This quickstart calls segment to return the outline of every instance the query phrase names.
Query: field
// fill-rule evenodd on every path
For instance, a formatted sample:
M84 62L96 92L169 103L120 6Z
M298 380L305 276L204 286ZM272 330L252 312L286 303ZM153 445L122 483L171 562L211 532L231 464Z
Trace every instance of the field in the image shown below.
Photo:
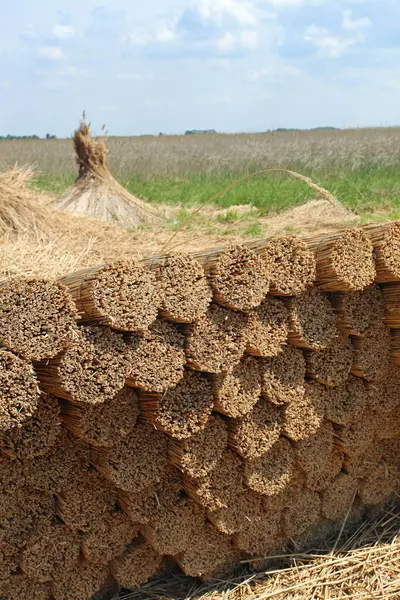
M186 219L192 207L197 207L241 177L262 169L290 169L312 178L314 182L328 189L347 207L358 213L363 221L384 217L397 218L400 213L400 188L398 174L400 159L400 128L384 128L338 131L284 132L232 135L209 135L109 138L106 143L109 150L109 167L114 176L132 193L150 202L179 208L170 219L170 228L176 228ZM217 229L227 235L239 231L247 236L260 235L263 231L261 218L301 204L307 199L315 198L315 193L302 183L283 173L273 173L254 177L239 184L214 202L215 207L225 210L211 218L205 214L192 224L193 228L200 225L211 233ZM68 140L0 140L0 165L6 166L34 164L37 171L35 186L44 191L59 194L73 182L76 172L72 143ZM247 212L242 205L247 205L251 211ZM238 205L242 207L240 211L235 210Z

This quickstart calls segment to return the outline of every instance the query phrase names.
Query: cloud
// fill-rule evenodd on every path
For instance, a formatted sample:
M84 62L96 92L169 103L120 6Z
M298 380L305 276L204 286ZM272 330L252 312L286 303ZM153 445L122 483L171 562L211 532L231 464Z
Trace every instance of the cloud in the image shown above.
M259 70L253 72L251 77L251 81L255 82L263 80L270 82L281 82L302 75L302 70L294 66L290 65L281 65L276 67L270 68L263 68Z
M42 46L37 49L37 57L46 61L53 62L61 62L67 60L62 50L59 46L48 45L46 46Z
M216 40L216 45L219 50L224 51L231 51L243 48L248 49L252 49L256 47L258 43L258 34L254 31L249 30L236 33L229 32L229 31L224 34L220 38Z
M52 30L52 33L54 37L60 40L66 40L71 38L75 36L76 31L75 28L69 25L55 25Z
M332 58L337 58L342 56L350 49L359 43L365 42L367 30L372 26L371 21L367 17L356 19L352 18L353 14L351 10L345 10L342 15L341 32L335 35L328 28L318 26L314 24L310 25L304 32L304 40L313 44L317 49L319 55Z
M248 27L256 24L256 18L254 6L245 0L197 0L192 9L192 10L198 17L203 24L212 23L220 26L224 24L227 20L234 21L240 26Z

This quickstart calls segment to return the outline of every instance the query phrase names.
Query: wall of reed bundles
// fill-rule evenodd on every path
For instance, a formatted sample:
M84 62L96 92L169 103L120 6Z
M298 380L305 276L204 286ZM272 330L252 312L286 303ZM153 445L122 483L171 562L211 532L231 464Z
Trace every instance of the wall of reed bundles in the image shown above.
M139 264L121 262L88 269L64 277L60 282L33 280L10 281L0 284L0 597L9 600L85 600L114 583L127 589L138 587L173 561L186 575L208 579L225 575L245 560L259 565L262 558L314 542L316 535L359 520L366 512L400 493L400 223L360 228L304 240L288 236L192 256L151 257Z

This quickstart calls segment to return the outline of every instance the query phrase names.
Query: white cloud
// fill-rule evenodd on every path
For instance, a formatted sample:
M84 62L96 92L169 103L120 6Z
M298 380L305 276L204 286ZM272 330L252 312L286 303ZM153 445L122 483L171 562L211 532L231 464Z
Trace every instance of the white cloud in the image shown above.
M227 18L233 20L240 26L250 26L255 25L257 21L254 6L245 0L197 0L193 9L198 15L201 21L206 24L211 22L221 26Z
M153 40L153 36L146 32L141 32L137 31L139 32L133 32L128 35L128 40L132 45L137 46L145 46L152 42Z
M232 51L236 49L242 48L251 49L255 48L258 44L258 35L256 31L246 30L238 33L227 32L216 41L217 48L223 51Z
M52 46L43 46L38 48L37 53L38 58L44 59L48 61L54 62L58 62L66 60L66 58L61 48L57 46Z
M64 40L69 39L75 35L76 31L74 27L66 25L55 25L52 30L53 36L61 40Z
M354 31L359 32L369 28L372 24L369 18L365 17L357 19L353 19L353 12L350 10L345 10L343 13L342 28L347 31Z
M152 75L139 73L121 73L117 75L117 79L121 81L133 81L137 83L139 83L145 81L149 81L153 79Z
M162 43L166 43L174 41L176 35L175 31L172 28L165 26L163 27L162 27L156 32L155 36L156 40Z
M269 68L263 68L259 70L253 72L250 80L255 81L265 80L271 82L281 82L288 79L300 76L302 73L301 69L298 68L291 65L282 65L277 67Z

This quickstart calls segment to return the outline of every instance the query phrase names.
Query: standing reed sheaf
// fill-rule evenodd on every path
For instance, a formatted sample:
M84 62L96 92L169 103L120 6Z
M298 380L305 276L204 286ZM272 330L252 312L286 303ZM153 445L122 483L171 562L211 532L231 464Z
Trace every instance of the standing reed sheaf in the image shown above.
M381 229L353 229L314 241L282 237L193 257L180 254L106 264L63 277L58 284L35 280L2 283L0 291L0 509L0 597L6 600L88 600L111 585L134 589L173 565L187 575L207 580L227 575L244 560L256 567L260 559L301 547L307 548L317 531L340 531L347 516L353 522L398 493L400 485L400 343L399 334L400 296L394 271L398 228L385 226Z

